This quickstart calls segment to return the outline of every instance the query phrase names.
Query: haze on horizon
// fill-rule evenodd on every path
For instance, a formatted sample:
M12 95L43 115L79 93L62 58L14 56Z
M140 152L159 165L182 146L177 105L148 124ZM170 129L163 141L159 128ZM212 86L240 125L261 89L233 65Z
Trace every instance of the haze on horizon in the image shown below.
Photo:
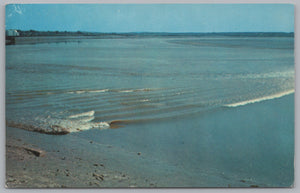
M127 32L170 32L174 33L181 32L270 32L294 32L294 6L291 4L8 4L6 7L6 29L34 30L43 31L77 31L100 32L114 32L118 33Z

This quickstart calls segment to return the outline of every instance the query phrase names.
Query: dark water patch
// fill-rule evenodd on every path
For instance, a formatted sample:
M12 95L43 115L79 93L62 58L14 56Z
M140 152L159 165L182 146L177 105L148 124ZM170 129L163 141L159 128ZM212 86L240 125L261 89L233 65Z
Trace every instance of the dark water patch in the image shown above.
M99 113L100 115L95 115L95 120L108 120L121 119L119 118L126 119L130 118L135 119L145 119L153 117L156 118L161 119L159 118L167 115L171 115L180 116L186 113L189 113L189 111L193 111L194 113L194 110L199 111L203 111L207 105L208 104L202 103L195 103L193 104L189 104L174 106L170 107L166 106L159 108L146 110L144 109L140 112L132 111L134 112L127 112L123 113L123 111L116 112L115 114L107 115L101 115L101 113Z

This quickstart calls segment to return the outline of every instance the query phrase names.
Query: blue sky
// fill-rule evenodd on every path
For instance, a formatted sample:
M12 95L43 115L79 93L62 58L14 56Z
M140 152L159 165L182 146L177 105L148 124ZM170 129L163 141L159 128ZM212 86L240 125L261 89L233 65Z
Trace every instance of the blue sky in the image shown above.
M294 9L293 5L287 4L10 4L6 6L6 29L11 29L53 31L78 31L105 32L294 32Z

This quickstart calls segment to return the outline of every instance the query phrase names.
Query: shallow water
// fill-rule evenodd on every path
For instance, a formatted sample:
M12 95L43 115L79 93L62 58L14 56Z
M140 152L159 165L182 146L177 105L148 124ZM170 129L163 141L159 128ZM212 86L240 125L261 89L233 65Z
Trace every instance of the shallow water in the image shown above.
M245 120L250 121L248 116L236 117L236 114L221 116L217 114L242 108L241 106L252 103L264 113L264 100L274 100L294 92L294 39L289 37L183 37L156 37L152 38L102 39L83 39L79 42L56 43L6 46L6 117L8 125L25 129L49 131L62 128L72 132L86 131L75 134L85 138L96 140L104 134L94 129L120 128L105 131L104 141L114 143L127 150L148 152L150 156L176 167L182 167L189 176L198 176L197 172L207 170L206 173L214 172L228 176L226 172L234 171L237 179L260 175L261 179L268 178L262 185L269 186L291 184L291 163L288 161L288 169L282 171L287 180L274 180L268 169L264 172L263 164L256 169L241 169L249 156L244 156L245 150L239 144L246 141L235 140L238 138L246 140L251 147L248 153L252 153L254 168L261 160L254 156L268 152L266 149L260 151L260 147L270 148L275 139L281 138L280 144L290 144L281 148L278 152L289 152L287 156L291 161L293 142L293 136L284 134L284 130L293 131L293 100L289 100L278 109L278 114L272 114L264 120L271 121L273 116L280 117L283 111L288 111L286 119L276 120L276 125L282 124L281 131L275 132L274 136L267 131L262 132L265 138L259 137L252 141L248 136L257 137L259 130L276 127L272 122L266 122L252 114L250 124L246 125L248 133L237 129L245 126ZM273 149L264 161L277 156ZM198 121L209 114L203 123ZM192 182L185 181L186 184L193 186ZM226 125L220 130L221 125ZM279 165L285 162L281 160ZM233 157L237 158L232 162Z

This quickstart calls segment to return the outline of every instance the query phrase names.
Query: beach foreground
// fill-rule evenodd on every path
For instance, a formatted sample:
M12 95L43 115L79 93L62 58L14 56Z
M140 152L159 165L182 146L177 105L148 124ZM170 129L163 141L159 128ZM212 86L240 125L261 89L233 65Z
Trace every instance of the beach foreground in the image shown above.
M185 124L180 120L174 120L174 125L166 127L165 122L157 123L157 129L147 130L148 125L140 124L113 130L92 130L60 136L42 134L8 127L6 137L6 184L8 188L52 187L50 188L62 187L190 187L284 187L293 185L294 133L293 106L294 94L284 97L233 108L227 108L200 115L191 116L184 121L193 121L194 129L185 130L181 127ZM30 149L41 151L41 155L35 155ZM173 146L172 152L165 151L169 146ZM143 138L139 140L140 132L144 133Z

